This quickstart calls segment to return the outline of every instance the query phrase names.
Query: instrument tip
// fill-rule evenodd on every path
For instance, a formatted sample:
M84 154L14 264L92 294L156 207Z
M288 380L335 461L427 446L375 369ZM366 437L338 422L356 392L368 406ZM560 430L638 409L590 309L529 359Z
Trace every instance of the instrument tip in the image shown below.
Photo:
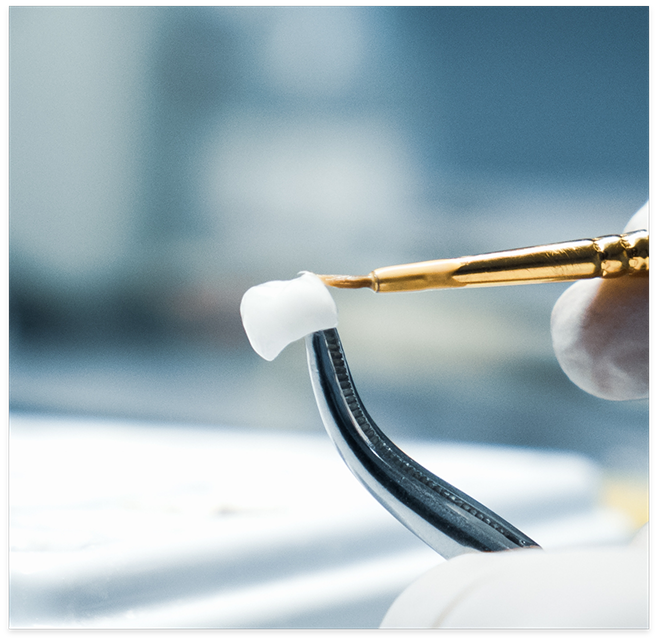
M325 285L338 288L348 288L352 289L365 288L373 288L374 283L371 276L358 276L336 275L318 275Z

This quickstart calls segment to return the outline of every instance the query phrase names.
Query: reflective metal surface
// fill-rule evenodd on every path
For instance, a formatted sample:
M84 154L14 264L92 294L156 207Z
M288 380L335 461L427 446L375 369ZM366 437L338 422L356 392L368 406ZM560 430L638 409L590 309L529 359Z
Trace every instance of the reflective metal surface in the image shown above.
M367 276L320 276L327 285L346 288L369 287L377 292L414 291L429 289L464 287L476 287L544 282L558 282L600 277L606 278L649 273L649 233L642 230L626 234L607 236L589 240L580 240L451 259L447 259L392 266L375 269Z
M428 471L394 445L372 420L357 393L347 364L337 330L331 329L314 333L306 338L309 369L317 403L325 426L346 464L377 500L408 528L443 557L449 558L471 551L497 551L537 545L534 541L490 510L467 495Z

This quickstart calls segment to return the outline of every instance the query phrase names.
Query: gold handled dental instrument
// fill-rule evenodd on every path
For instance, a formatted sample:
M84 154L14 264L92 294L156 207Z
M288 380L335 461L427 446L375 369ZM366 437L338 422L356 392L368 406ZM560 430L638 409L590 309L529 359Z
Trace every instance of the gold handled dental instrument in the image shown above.
M318 275L327 286L342 288L370 288L377 292L395 292L464 287L475 287L569 281L593 278L612 278L625 275L649 275L649 234L645 229L628 233L497 252L451 259L443 259L377 268L366 276Z

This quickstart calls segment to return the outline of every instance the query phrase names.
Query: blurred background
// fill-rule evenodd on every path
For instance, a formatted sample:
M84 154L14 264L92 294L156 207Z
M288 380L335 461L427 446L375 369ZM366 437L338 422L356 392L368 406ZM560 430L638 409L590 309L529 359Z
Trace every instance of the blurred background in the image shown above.
M251 351L239 321L239 301L246 288L267 280L293 278L301 269L325 273L365 273L379 266L617 233L648 197L648 11L646 7L439 8L355 7L299 8L206 7L86 8L18 7L10 9L10 399L12 408L301 430L322 430L306 375L302 344L290 346L273 364L264 362ZM370 291L334 292L341 315L341 332L358 385L372 412L390 432L435 438L577 449L617 466L646 461L647 403L613 403L592 398L569 383L551 354L549 312L565 285L550 285L375 297Z
M366 273L375 267L618 233L648 198L648 7L68 7L14 7L9 10L10 130L10 408L12 412L136 419L147 422L322 433L300 342L269 364L252 352L241 326L238 303L247 287L269 280L293 278L301 269L324 273ZM560 449L585 454L614 474L646 478L648 461L648 402L608 402L587 395L565 378L552 353L549 325L552 306L567 285L547 285L377 296L369 291L334 291L343 342L359 391L372 415L391 437Z

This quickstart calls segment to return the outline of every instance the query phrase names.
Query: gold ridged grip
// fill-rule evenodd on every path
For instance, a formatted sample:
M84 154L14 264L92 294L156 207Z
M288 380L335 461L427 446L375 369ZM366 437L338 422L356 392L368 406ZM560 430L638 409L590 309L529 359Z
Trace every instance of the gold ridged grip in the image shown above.
M642 230L625 234L518 249L452 259L437 260L379 268L365 276L319 276L327 285L348 288L370 287L377 292L390 292L463 287L473 287L567 281L600 277L611 278L626 275L649 274L649 233Z

